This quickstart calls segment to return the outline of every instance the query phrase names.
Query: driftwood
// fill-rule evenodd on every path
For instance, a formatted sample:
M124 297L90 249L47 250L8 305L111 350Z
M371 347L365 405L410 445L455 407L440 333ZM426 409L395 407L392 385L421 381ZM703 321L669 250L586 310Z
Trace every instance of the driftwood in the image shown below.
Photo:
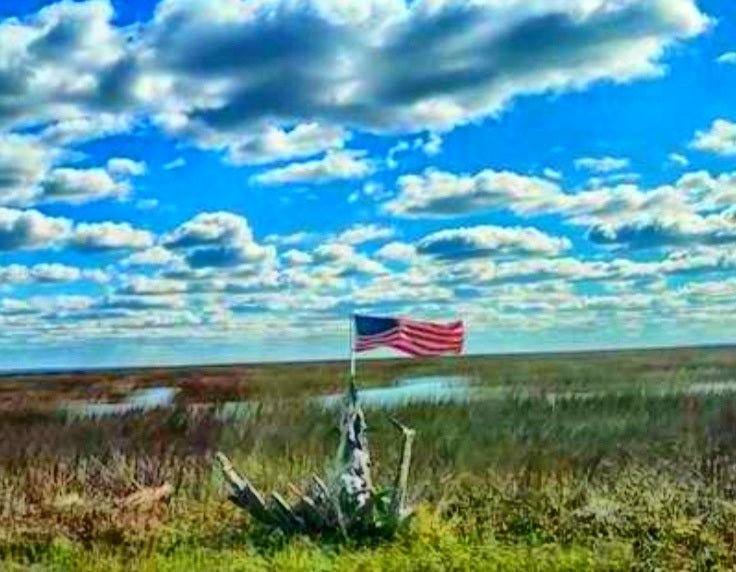
M371 534L392 535L413 512L406 505L407 490L412 448L415 432L391 417L392 424L401 432L403 440L402 452L392 487L379 489L373 483L365 417L359 404L357 391L351 382L346 397L340 423L341 436L337 451L335 469L326 481L313 474L305 491L290 483L288 487L291 496L297 499L293 505L275 491L265 498L247 478L237 472L226 455L218 451L216 458L231 489L230 501L247 511L260 523L288 534L296 533L313 535L330 534L344 537Z

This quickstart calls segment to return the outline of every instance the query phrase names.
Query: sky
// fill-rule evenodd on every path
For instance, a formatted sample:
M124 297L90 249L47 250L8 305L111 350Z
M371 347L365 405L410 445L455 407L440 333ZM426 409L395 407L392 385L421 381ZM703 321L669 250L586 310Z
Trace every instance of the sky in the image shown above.
M0 4L0 369L70 368L340 358L348 356L348 319L352 312L466 322L469 354L732 343L736 338L736 5L730 0L106 0L69 1L17 0Z

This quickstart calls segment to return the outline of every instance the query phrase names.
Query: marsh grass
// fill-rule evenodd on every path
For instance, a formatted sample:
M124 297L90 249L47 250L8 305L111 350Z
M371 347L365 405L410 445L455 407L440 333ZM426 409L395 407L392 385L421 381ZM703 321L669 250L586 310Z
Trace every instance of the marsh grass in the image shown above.
M391 543L320 543L300 538L289 539L263 530L227 502L223 483L212 462L215 450L223 450L262 490L283 490L314 472L323 474L333 457L337 438L336 412L297 397L337 391L341 383L337 366L325 364L309 367L273 366L273 387L265 383L267 368L246 374L241 370L227 383L220 369L210 402L224 401L236 396L258 396L258 404L247 416L225 419L213 408L190 409L189 404L206 402L207 393L189 372L182 377L183 397L174 408L99 418L72 418L28 402L0 415L0 569L15 570L495 570L640 570L732 569L736 561L736 400L725 395L693 395L646 391L657 384L670 387L736 378L736 357L727 350L690 350L665 354L658 352L443 362L378 362L364 366L365 385L379 385L397 377L463 371L480 385L510 388L507 397L460 404L406 404L391 413L418 431L410 488L420 509L412 526ZM400 453L394 430L381 410L367 412L376 475L385 482L391 478ZM135 490L167 482L175 487L171 500L141 509L127 507L118 501ZM551 392L572 392L566 400L550 400ZM4 390L19 403L18 391ZM149 385L162 383L157 372ZM43 391L59 391L47 383Z

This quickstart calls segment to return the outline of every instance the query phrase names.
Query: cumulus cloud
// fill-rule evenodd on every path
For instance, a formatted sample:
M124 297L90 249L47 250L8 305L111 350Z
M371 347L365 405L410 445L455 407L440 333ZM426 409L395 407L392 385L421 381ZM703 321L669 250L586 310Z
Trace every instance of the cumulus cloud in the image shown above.
M291 266L302 266L309 265L313 261L313 257L308 253L300 250L294 249L290 249L284 253L283 252L282 258Z
M348 277L358 275L378 275L387 273L386 268L378 262L361 253L357 252L354 246L346 243L326 242L313 249L313 263L318 266L319 272L331 277Z
M135 276L127 278L122 286L118 289L117 293L122 295L139 296L156 296L177 294L181 294L187 292L187 285L181 281L147 277L145 276Z
M67 239L72 227L71 221L63 218L49 217L36 210L22 210L9 209L0 207L0 250L5 251L47 248L58 245Z
M214 129L225 134L270 119L277 122L318 121L323 124L349 125L376 131L412 131L422 129L442 129L499 111L517 95L577 89L599 80L625 81L661 73L660 58L671 43L700 34L709 23L692 0L639 0L628 2L574 0L560 5L547 3L463 3L451 0L410 2L370 0L358 6L332 0L295 3L273 1L253 5L231 1L212 9L202 2L163 1L143 39L149 50L152 72L169 87L169 124L191 132Z
M107 160L107 169L113 176L132 177L140 176L146 173L146 163L142 161L136 161L129 158L121 157L115 157Z
M736 64L736 52L728 52L724 53L717 58L717 62L721 64Z
M123 102L122 94L123 86L115 81L122 72L121 66L126 56L124 32L112 25L113 11L111 4L105 0L92 0L84 2L61 2L44 8L37 13L20 19L6 19L0 23L0 98L0 123L12 126L24 124L52 123L57 126L56 136L67 140L73 132L90 134L84 122L106 110L110 113Z
M74 145L131 131L135 124L129 115L117 115L112 113L100 112L84 116L63 118L58 120L49 122L47 126L43 128L38 137L39 141L51 146L61 146Z
M155 246L133 253L121 262L124 266L164 266L179 260L176 255L162 246Z
M387 261L408 263L414 260L417 255L416 246L398 241L394 241L384 245L376 252L375 256L380 259Z
M40 185L40 200L47 201L61 201L70 203L85 202L105 198L123 198L128 192L130 187L126 181L116 181L106 170L99 168L86 169L66 168L59 168L51 171Z
M551 237L534 228L511 227L507 228L488 225L468 227L442 230L426 236L416 244L416 249L419 254L432 256L441 259L451 260L492 256L523 255L541 255L554 256L570 248L571 244L566 238Z
M7 204L27 202L36 194L36 190L50 168L55 158L54 153L51 149L28 137L4 134L0 136L0 204Z
M121 250L136 250L143 249L153 246L154 238L150 232L135 228L128 223L102 222L104 223L82 223L77 225L69 241L70 245L79 250L93 252L98 251Z
M458 216L480 211L501 208L511 205L520 212L540 210L546 206L551 198L555 200L560 192L559 187L556 183L536 177L530 177L507 171L484 170L473 176L458 175L431 169L420 175L408 175L400 177L398 181L399 190L396 198L385 205L387 211L395 215L408 216Z
M473 175L458 175L430 170L421 175L409 175L399 178L399 194L385 205L387 211L400 216L427 217L450 217L495 210L508 210L520 216L559 215L572 224L590 227L589 238L599 244L621 244L635 248L677 245L691 240L706 244L733 242L734 217L731 207L736 199L736 174L728 173L716 176L703 171L686 173L673 184L645 190L631 184L603 187L575 193L565 193L557 183L519 174L486 170Z
M469 3L456 0L385 1L370 0L358 6L334 0L270 0L254 4L230 0L213 7L199 1L163 0L157 7L153 19L136 26L118 27L110 0L89 0L81 2L59 2L30 15L0 21L0 124L12 128L38 126L39 140L53 146L72 144L124 132L149 119L166 130L201 147L224 150L230 162L254 164L303 158L327 152L323 159L264 174L265 182L359 177L370 171L363 159L342 150L351 128L379 132L430 132L420 147L428 154L437 154L441 145L441 132L466 122L497 114L518 95L576 90L600 80L622 82L663 72L662 57L669 45L701 34L710 22L692 0L571 0L560 5L545 3ZM0 191L7 195L30 188L41 168L24 152L25 169L12 160L16 173L3 174L0 144Z
M323 157L317 160L290 164L286 166L269 170L257 175L253 178L254 182L263 185L278 185L299 183L322 184L338 180L358 179L366 177L373 172L374 168L370 160L366 159L364 152L356 151L329 151Z
M708 130L697 132L695 138L692 143L692 147L699 150L706 151L725 156L736 156L736 123L731 122L723 119L716 119Z
M383 240L392 237L395 232L393 228L386 227L371 223L369 224L357 224L341 232L337 235L335 241L353 245L357 245L378 240Z
M284 129L271 125L265 126L229 143L228 154L230 161L236 164L259 164L310 157L332 149L341 149L350 136L346 130L340 127L322 125L311 122L299 124L290 129Z
M131 187L129 178L143 174L146 165L126 158L115 158L108 161L105 167L84 168L56 166L67 154L61 149L48 145L33 136L0 135L0 205L24 206L44 202L58 202L79 203L106 198L120 198L126 195Z
M220 267L233 267L263 262L275 258L275 249L271 246L264 246L256 242L248 222L244 217L226 212L214 212L210 213L201 213L183 224L163 238L163 246L175 251L183 251L186 260L193 268Z
M97 269L85 269L57 263L42 263L31 266L27 266L16 264L0 267L0 282L7 285L35 283L39 284L48 283L58 283L75 282L81 280L88 280L99 283L103 283L109 281L109 275L104 271Z
M631 248L648 248L666 245L671 246L675 245L702 244L706 245L736 242L736 213L726 212L715 215L703 216L693 216L683 215L659 218L652 220L640 220L613 225L609 224L598 225L591 228L588 234L589 239L596 243L606 245L622 245Z
M604 157L586 157L575 160L575 165L577 169L591 171L591 172L604 174L622 170L628 168L630 165L630 159L624 158L606 156Z

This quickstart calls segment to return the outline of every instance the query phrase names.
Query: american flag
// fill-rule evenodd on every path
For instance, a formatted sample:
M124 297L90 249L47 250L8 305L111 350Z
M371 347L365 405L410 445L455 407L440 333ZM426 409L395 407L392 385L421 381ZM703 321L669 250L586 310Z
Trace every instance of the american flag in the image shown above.
M464 338L464 325L462 321L443 323L420 321L404 318L379 317L355 315L355 336L353 348L356 352L368 351L381 347L390 347L415 357L462 353Z

